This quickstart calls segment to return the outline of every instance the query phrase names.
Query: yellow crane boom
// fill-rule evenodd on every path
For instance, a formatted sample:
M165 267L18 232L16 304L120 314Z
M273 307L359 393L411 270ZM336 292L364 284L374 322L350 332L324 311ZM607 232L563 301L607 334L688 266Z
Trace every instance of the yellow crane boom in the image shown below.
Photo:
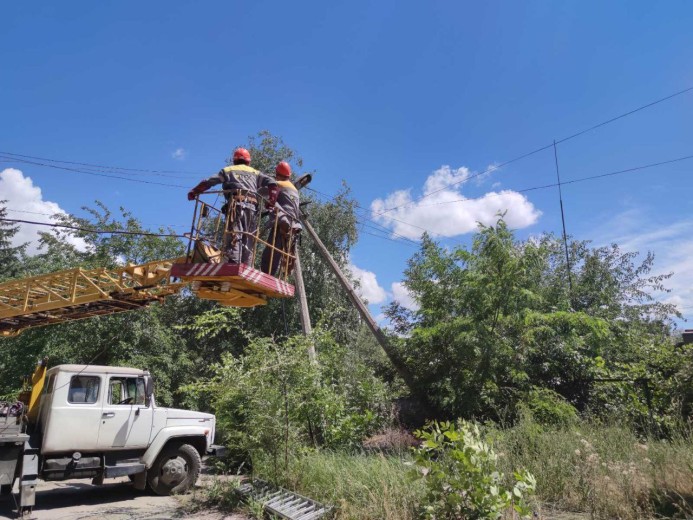
M155 302L180 291L186 282L175 281L171 276L172 265L185 259L169 259L110 269L102 268L89 270L77 268L0 283L0 337L13 336L28 328L126 311Z

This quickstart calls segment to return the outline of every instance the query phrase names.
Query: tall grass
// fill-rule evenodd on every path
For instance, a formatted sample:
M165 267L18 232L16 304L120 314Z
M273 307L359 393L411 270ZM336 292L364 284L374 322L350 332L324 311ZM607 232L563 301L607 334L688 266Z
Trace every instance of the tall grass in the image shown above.
M496 451L501 454L500 461L501 469L507 473L520 466L533 473L537 479L537 494L540 500L559 509L586 512L593 518L641 519L658 516L684 518L693 518L693 440L690 435L681 434L670 440L641 439L628 428L620 426L599 425L583 422L569 430L543 428L527 418L513 428L502 430L492 427L488 429L489 436L493 438Z
M627 427L602 425L582 421L569 429L543 427L526 418L512 428L503 429L488 425L483 430L499 455L499 470L510 478L516 469L528 469L537 479L537 512L540 518L554 518L542 514L541 510L560 510L580 513L593 519L693 518L693 437L689 434L681 434L670 440L641 439ZM410 457L405 449L400 455L367 454L309 450L293 457L281 484L301 494L338 507L336 518L340 520L412 520L417 519L424 493L423 482L410 479ZM259 476L265 474L260 464L256 469Z
M290 466L286 484L290 488L319 501L338 506L337 519L347 520L412 520L417 518L417 508L423 493L422 482L410 480L407 475L409 468L403 458L394 456L372 455L357 453L352 454L335 452L314 452L296 459Z

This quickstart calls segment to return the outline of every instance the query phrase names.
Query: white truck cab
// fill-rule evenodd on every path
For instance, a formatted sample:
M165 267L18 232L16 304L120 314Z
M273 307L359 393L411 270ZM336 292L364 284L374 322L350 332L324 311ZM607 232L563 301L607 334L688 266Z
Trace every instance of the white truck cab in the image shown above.
M23 428L28 437L18 457L17 469L10 478L20 477L20 503L24 509L34 506L34 491L37 478L52 480L92 477L95 484L101 484L105 478L129 475L137 489L144 489L147 484L158 494L184 493L194 485L199 475L202 455L222 453L223 447L213 445L216 418L211 414L156 406L153 390L153 380L149 372L133 368L86 365L60 365L47 369L37 417ZM3 450L2 436L0 431L0 457Z

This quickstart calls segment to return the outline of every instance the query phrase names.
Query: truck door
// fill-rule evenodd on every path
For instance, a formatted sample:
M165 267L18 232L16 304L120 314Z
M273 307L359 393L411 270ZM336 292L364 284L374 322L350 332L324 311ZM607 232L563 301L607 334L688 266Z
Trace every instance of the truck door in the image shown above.
M108 393L102 411L98 440L98 448L138 448L148 446L152 427L153 413L152 404L146 402L145 382L143 377L134 377L110 376L108 380Z
M97 444L103 399L104 385L101 375L80 373L58 372L49 386L52 393L44 404L41 427L43 434L42 452L46 453L84 451L94 450Z

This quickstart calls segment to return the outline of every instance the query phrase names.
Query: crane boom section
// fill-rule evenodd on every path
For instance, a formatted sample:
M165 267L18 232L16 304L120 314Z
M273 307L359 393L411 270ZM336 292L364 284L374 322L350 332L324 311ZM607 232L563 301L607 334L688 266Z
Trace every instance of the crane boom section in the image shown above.
M186 283L173 281L170 274L172 265L182 259L169 259L110 269L102 268L89 270L77 268L0 283L0 336L13 336L27 328L121 312L146 305L178 292Z

